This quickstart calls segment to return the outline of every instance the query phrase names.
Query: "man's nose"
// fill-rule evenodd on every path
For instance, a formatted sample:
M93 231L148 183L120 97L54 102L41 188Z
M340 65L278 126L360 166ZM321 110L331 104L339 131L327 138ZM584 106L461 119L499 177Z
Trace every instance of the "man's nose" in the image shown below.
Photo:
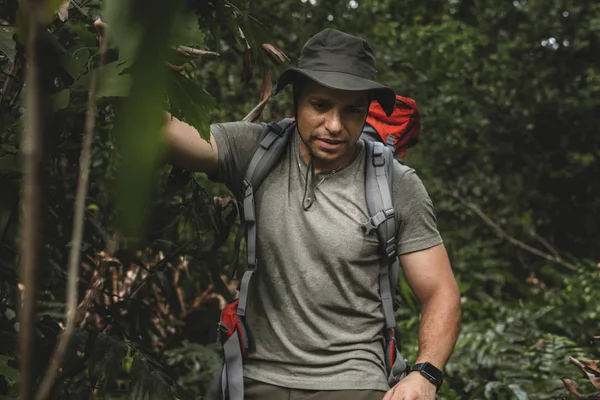
M328 113L326 122L325 126L329 133L333 135L338 135L342 132L343 126L341 115L339 111L334 108Z

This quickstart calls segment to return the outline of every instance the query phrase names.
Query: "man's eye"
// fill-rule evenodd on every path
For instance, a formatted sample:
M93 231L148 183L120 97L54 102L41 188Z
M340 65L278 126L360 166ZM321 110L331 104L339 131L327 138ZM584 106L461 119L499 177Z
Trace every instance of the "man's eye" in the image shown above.
M323 109L324 107L324 105L322 103L314 102L311 104L317 109Z
M362 114L364 112L363 108L355 107L353 108L351 108L350 111L352 114Z

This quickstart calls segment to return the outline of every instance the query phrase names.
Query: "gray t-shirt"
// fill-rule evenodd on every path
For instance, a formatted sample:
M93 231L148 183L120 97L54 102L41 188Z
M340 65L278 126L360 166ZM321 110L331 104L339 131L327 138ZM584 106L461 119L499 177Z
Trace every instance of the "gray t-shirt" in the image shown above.
M324 181L317 186L315 203L305 212L302 204L307 166L298 153L299 137L295 135L279 162L265 179L255 195L258 233L258 269L250 286L247 314L247 321L253 344L243 371L246 377L274 385L307 390L389 390L385 371L382 332L384 320L378 288L380 261L377 236L363 233L360 225L368 220L364 176L364 144L359 140L359 151L350 165L334 174L316 176L316 182ZM411 168L394 163L393 198L398 225L397 248L399 255L432 247L442 242L436 226L432 203L421 181ZM225 183L233 193L238 194L248 164L256 148L263 125L235 122L210 126L219 152L219 168L214 180Z

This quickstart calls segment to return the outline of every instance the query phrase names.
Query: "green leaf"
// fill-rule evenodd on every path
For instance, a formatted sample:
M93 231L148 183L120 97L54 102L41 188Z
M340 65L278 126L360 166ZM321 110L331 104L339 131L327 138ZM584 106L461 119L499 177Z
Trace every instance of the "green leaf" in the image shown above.
M81 75L84 68L88 63L90 59L91 55L90 51L84 44L80 44L68 49L68 52L61 57L61 64L66 72L74 79L76 79Z
M0 157L0 173L21 173L22 171L21 164L20 160L18 156L13 154L6 154Z
M173 116L184 121L194 127L200 134L203 139L208 141L210 138L210 114L215 110L215 101L208 93L194 82L179 73L173 73L169 80L168 92L169 98L170 111Z
M129 49L135 57L129 71L132 77L131 94L116 113L114 134L118 141L118 150L122 161L118 171L116 184L120 225L126 236L137 236L141 231L145 210L152 193L152 189L156 182L156 171L165 148L162 130L165 121L164 108L166 94L168 69L164 63L167 50L173 36L175 17L182 8L182 2L155 2L153 7L144 6L144 13L138 13L139 1L112 0L105 3L118 23L113 29L117 32L122 32L120 24L124 24L130 29L134 29L132 38L120 38L129 47L135 38L135 49Z
M101 71L98 94L99 97L125 97L130 94L132 81L130 75L123 72L124 64L120 64L119 62L114 62L101 67Z
M63 109L68 107L69 106L70 96L70 90L68 89L64 89L53 96L53 102L52 100L53 107L53 111L56 112Z
M19 375L19 371L8 364L13 359L11 358L0 354L0 376L3 376L7 380L9 384L14 385L18 380Z
M181 45L201 47L205 47L206 38L204 33L200 29L198 18L194 12L187 12L179 17L180 20L176 22L177 30L175 33L173 43L175 45Z
M13 62L16 54L15 41L13 40L13 36L15 32L15 28L13 27L2 26L0 29L0 51L6 55Z
M17 154L19 150L14 146L9 144L0 144L0 149L1 149L11 154Z
M84 24L69 22L67 22L64 27L78 36L82 43L89 48L98 47L97 39L95 34L89 30L89 24Z

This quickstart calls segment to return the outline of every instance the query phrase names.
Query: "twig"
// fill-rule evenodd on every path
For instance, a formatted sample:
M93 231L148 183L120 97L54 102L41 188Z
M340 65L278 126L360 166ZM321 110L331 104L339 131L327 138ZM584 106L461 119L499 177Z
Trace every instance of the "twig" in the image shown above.
M481 220L495 231L497 235L503 238L512 244L521 248L550 262L558 264L570 270L578 272L580 270L576 266L565 261L559 256L549 254L531 246L517 239L509 234L488 216L476 205L468 201L457 193L442 189L442 190L450 195L476 214Z
M2 70L0 70L0 74L1 73L6 76L12 79L13 80L18 81L16 82L20 83L20 81L17 76L13 75L10 73L6 72Z
M20 65L18 58L14 57L16 58L12 64L11 69L9 73L3 72L4 74L8 76L4 83L2 90L0 94L0 102L1 104L6 94L10 89L12 82L12 80L16 80L17 74L18 69Z
M96 69L92 77L84 129L84 134L80 159L80 170L76 194L74 211L73 234L69 256L67 289L66 290L67 305L66 314L66 328L60 338L37 394L34 400L46 400L49 395L77 323L78 293L77 287L81 254L81 245L83 234L85 209L91 160L93 135L97 108L98 76L98 69ZM100 69L103 65L108 41L105 37L100 49Z
M132 290L130 295L127 297L130 299L134 298L140 289L154 276L156 272L161 271L164 267L170 261L175 257L180 255L184 250L196 241L191 241L177 248L175 252L166 257L162 259L157 263L152 271L145 276L136 288Z
M558 258L560 258L560 256L557 250L545 239L540 236L536 233L534 232L530 232L533 238L540 242L552 255Z
M80 12L83 16L87 17L88 15L86 11L82 8L81 7L75 0L71 0L70 4Z

